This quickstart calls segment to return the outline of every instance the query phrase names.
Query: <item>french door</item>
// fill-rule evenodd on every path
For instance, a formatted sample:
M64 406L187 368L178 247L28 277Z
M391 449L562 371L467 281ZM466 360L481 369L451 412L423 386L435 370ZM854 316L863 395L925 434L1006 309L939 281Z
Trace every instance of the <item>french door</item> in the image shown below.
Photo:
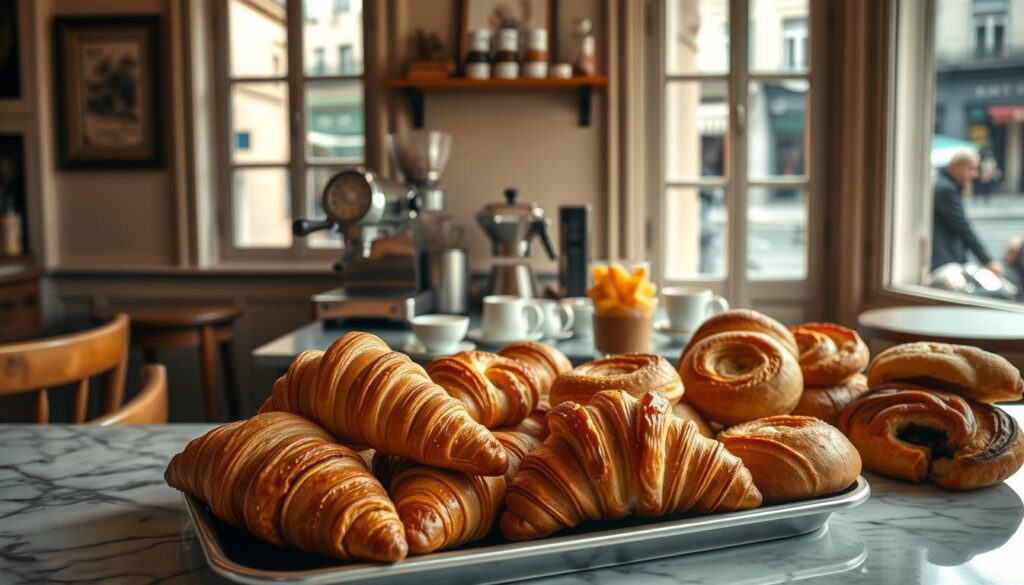
M648 250L662 284L700 284L726 297L734 307L752 307L790 323L820 318L824 308L821 297L825 234L822 165L825 161L822 114L825 85L815 73L821 69L826 3L821 0L652 0L647 39L646 125L650 139L647 174L653 178L648 208Z

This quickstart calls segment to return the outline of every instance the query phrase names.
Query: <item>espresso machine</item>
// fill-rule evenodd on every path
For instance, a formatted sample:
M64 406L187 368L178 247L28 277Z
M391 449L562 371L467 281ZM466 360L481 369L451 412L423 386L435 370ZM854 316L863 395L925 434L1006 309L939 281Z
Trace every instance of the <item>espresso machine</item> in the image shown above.
M390 135L388 143L393 159L403 172L405 182L384 177L374 171L362 168L344 169L329 180L320 198L326 219L299 219L293 223L293 233L300 238L321 230L332 230L340 234L343 241L343 255L333 268L340 274L341 286L312 297L317 318L325 321L351 319L378 319L401 322L433 310L433 295L427 284L426 263L426 247L421 222L422 212L443 210L444 194L438 184L451 150L451 136L439 132L419 131L401 135Z
M528 261L534 237L538 237L549 257L555 261L556 255L548 230L548 220L543 209L534 203L517 203L518 191L514 189L505 189L505 202L487 205L475 215L477 221L491 241L493 264L488 281L487 294L498 295L511 295L529 298L541 297L540 288L535 275Z

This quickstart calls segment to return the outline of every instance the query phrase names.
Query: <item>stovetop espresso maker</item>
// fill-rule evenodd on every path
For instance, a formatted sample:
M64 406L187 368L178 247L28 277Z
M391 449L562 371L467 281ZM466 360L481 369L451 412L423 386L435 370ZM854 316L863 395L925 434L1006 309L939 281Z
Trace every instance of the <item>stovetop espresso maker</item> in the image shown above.
M505 189L505 202L488 204L475 215L477 221L491 241L493 260L486 293L494 295L511 295L529 298L541 297L541 291L533 270L528 261L534 237L538 237L551 260L557 259L549 233L549 222L543 209L535 203L517 203L518 191L514 189Z

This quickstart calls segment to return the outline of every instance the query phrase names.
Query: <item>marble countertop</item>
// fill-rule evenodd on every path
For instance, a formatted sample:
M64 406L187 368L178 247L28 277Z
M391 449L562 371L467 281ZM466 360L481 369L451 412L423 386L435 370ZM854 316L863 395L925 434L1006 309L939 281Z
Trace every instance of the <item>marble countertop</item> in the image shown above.
M207 567L181 495L163 483L162 473L171 456L212 425L191 424L150 427L113 427L0 425L0 583L217 583L224 582ZM826 529L799 537L549 578L537 583L643 584L696 583L775 583L799 578L821 583L1024 583L1019 561L1024 548L1024 531L1019 531L1024 511L1024 472L1019 472L1003 484L972 492L959 493L902 483L867 474L873 494L863 506L833 515ZM1006 408L1020 421L1024 416L1024 405Z

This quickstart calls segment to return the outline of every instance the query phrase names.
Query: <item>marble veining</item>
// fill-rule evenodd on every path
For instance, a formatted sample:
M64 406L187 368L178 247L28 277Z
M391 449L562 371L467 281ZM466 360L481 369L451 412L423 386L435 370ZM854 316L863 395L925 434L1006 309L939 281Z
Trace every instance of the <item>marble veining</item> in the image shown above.
M100 428L64 426L0 425L0 583L223 583L207 566L180 494L163 484L163 471L170 457L211 425ZM824 583L1024 583L1020 562L1024 541L1020 527L1024 512L1024 473L1019 473L1003 484L975 492L955 493L928 486L910 485L867 474L874 494L862 507L833 515L827 527L812 534L769 542L546 578L536 582L548 584L672 584L775 583L798 579ZM1020 420L1024 414L1024 405L1007 407Z

